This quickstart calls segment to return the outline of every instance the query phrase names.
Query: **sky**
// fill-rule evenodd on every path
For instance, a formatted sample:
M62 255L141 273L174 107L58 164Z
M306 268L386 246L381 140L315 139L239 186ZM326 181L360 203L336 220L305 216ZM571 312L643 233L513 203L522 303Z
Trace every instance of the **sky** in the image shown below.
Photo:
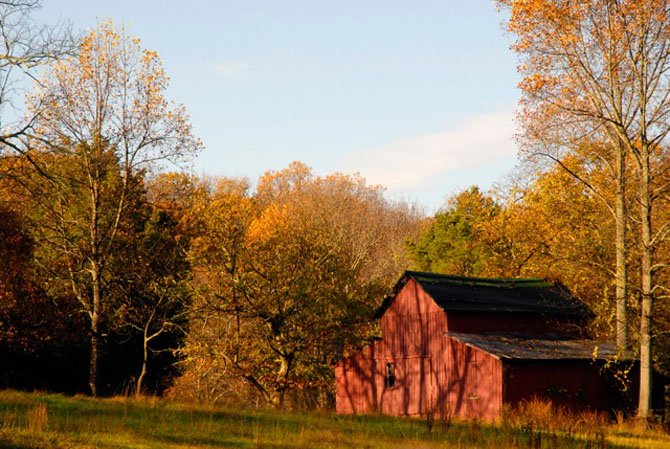
M448 196L474 184L487 189L512 169L516 159L514 111L518 100L516 58L510 48L511 38L504 30L503 19L491 0L311 0L178 0L45 0L36 18L47 23L66 18L78 29L93 28L99 19L109 18L128 27L130 34L140 38L143 46L158 52L170 77L169 99L187 106L195 132L206 146L191 167L196 173L218 176L246 176L255 181L266 170L280 170L296 159L308 164L318 176L334 172L359 173L371 183L386 186L389 196L417 202L433 212Z

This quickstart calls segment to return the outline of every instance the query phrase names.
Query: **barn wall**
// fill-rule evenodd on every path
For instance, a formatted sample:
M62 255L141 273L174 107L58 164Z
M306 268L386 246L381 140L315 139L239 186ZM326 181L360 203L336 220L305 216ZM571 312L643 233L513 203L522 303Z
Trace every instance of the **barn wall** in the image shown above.
M382 317L380 324L384 340L379 341L339 363L335 370L336 384L336 410L341 413L363 413L378 412L397 415L409 415L424 414L434 409L435 395L435 362L432 356L440 350L439 340L446 330L446 322L444 313L414 280L410 280L397 295L393 303ZM395 364L396 386L392 388L384 388L386 367L390 363Z
M434 356L437 351L440 337L446 330L445 314L412 278L397 295L393 303L382 317L380 323L383 339L376 355L377 364L380 374L379 410L385 414L406 415L426 414L434 408L435 396L435 363ZM396 371L396 386L392 388L384 388L385 371L387 363L393 363Z
M580 360L549 360L545 361L506 361L503 368L504 385L504 400L512 406L518 405L519 402L537 397L550 400L554 403L578 411L586 409L609 412L616 410L626 410L633 411L637 406L639 387L639 365L636 361L631 368L627 361L618 367L608 362L604 367L604 361ZM653 407L657 410L663 410L665 405L664 400L665 385L658 377L654 382ZM618 369L629 369L627 389L622 389L620 382L615 378Z
M444 359L443 369L437 376L440 387L437 402L440 406L439 413L443 416L456 416L462 418L473 418L491 420L497 418L502 410L502 366L499 360L487 353L479 349L467 346L452 338L445 338Z
M589 408L595 410L609 410L612 405L613 392L608 388L608 383L601 373L599 366L589 360L539 360L535 361L506 361L503 369L505 382L504 395L505 402L512 406L516 406L522 401L527 401L535 398L550 400L556 405L565 406L573 410L577 411Z
M447 312L447 327L450 332L469 333L483 333L488 332L513 333L525 332L540 336L549 335L581 336L585 331L585 326L573 318L555 318L535 315L490 313Z
M498 360L483 351L468 347L447 336L447 318L445 313L418 285L414 280L410 280L397 295L393 303L381 318L381 324L383 339L341 362L335 370L337 411L341 413L364 413L379 412L396 415L413 415L431 413L471 418L490 419L497 417L502 409L502 366ZM384 388L385 373L388 362L395 364L396 386L392 388Z
M375 349L379 342L375 342L353 355L339 362L335 368L336 411L343 414L362 413L371 413L378 410L378 396L377 389L379 373L377 373L374 355Z

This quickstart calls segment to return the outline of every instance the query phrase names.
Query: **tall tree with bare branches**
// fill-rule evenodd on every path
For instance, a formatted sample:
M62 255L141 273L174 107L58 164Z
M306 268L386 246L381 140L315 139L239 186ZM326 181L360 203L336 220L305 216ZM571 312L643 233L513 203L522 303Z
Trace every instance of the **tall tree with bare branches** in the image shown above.
M30 111L37 113L34 139L35 155L40 161L40 171L48 175L33 184L33 199L42 206L40 244L58 256L59 263L49 267L55 280L65 281L89 318L91 348L89 382L91 393L96 396L101 335L101 323L107 310L110 259L118 254L118 241L128 230L125 226L143 176L164 161L178 163L198 151L202 145L192 134L187 114L182 106L170 104L164 95L169 81L156 52L141 48L139 39L131 38L107 20L101 22L83 38L77 57L68 57L52 64L28 100Z
M655 220L654 207L667 192L669 185L662 161L667 159L670 128L670 21L668 0L589 0L576 2L565 0L499 0L498 4L509 9L511 15L507 28L518 37L513 48L523 57L519 68L523 76L520 118L524 128L524 141L527 149L547 155L560 163L562 151L571 150L585 143L607 142L608 152L601 160L611 168L616 199L610 207L617 220L617 311L624 311L625 297L626 220L634 219L637 225L642 247L640 252L641 282L638 289L641 297L640 340L640 390L638 417L649 417L651 406L652 353L651 329L653 300L663 287L654 283L655 274L666 266L655 258L656 248L669 235L670 223ZM635 184L635 206L627 211L624 189ZM619 343L623 344L625 317L619 315L617 330ZM629 157L635 173L626 173ZM593 188L595 195L603 194Z
M22 117L23 112L20 107L22 94L31 81L35 81L36 69L75 50L75 42L67 22L63 22L50 26L37 23L32 16L40 8L41 0L7 0L0 3L0 155L9 150L20 153L25 151L25 138L33 127L37 114L32 114Z

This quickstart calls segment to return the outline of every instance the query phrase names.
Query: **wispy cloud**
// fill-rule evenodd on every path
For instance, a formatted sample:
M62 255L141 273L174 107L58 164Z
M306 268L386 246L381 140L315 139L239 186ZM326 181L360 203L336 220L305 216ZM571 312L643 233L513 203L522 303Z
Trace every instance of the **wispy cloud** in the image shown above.
M250 66L247 63L239 61L226 61L213 64L213 67L216 72L226 78L234 80L244 80L248 78Z
M441 176L446 176L459 170L475 168L479 165L487 165L516 155L516 147L513 141L514 129L514 114L510 111L474 115L454 124L443 131L414 136L374 148L364 149L350 153L343 157L342 164L345 171L358 172L373 184L380 184L394 190L417 189L422 187Z

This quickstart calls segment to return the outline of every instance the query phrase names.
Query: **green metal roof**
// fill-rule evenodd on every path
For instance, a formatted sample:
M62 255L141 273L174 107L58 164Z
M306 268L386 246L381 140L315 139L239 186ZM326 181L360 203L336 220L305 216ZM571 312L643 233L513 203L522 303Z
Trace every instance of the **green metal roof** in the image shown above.
M550 287L555 284L542 278L490 278L470 277L450 275L436 273L413 271L407 270L404 276L409 276L421 283L437 283L435 284L447 283L455 285L487 286L504 288L525 287Z
M562 284L539 278L489 278L469 277L412 271L407 271L394 287L394 294L385 300L375 315L378 319L391 304L395 296L410 279L414 279L427 294L446 312L514 313L545 315L570 316L581 318L590 318L593 314L587 306L571 294Z

